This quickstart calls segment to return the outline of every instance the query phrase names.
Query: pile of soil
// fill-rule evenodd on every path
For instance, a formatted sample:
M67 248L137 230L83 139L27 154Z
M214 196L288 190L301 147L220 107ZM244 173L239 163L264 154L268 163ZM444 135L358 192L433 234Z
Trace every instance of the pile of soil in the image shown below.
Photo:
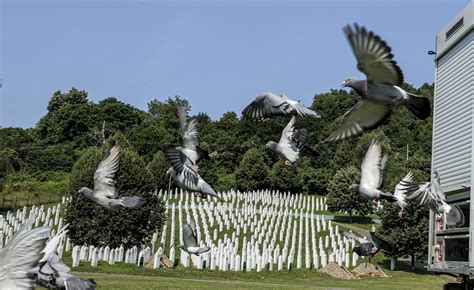
M331 262L330 262L323 268L317 271L324 273L336 278L341 279L354 279L354 277L345 267L341 266L340 267L337 263Z
M149 257L144 261L144 268L148 268L152 269L153 267L154 261L154 257L153 255Z
M166 255L161 255L160 260L160 267L169 268L173 268L173 264ZM145 260L144 264L144 268L148 268L152 269L153 268L154 260L154 255L152 255Z
M364 263L362 263L351 271L354 273L355 277L363 277L367 276L376 277L388 277L383 271L380 267L374 265L369 263L367 265Z

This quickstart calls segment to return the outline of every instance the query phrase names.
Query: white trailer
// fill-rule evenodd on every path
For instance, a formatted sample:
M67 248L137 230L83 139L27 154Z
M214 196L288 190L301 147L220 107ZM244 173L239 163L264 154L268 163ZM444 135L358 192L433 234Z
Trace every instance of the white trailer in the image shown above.
M467 6L456 16L449 23L446 27L437 34L436 41L434 113L433 122L432 170L437 169L440 174L442 187L446 195L449 204L460 206L465 217L464 224L454 227L446 227L444 218L436 216L432 211L430 217L428 267L430 271L455 274L464 277L466 281L474 279L474 202L474 189L472 185L474 170L474 156L473 152L474 142L473 134L474 114L473 106L474 96L474 0L471 0Z

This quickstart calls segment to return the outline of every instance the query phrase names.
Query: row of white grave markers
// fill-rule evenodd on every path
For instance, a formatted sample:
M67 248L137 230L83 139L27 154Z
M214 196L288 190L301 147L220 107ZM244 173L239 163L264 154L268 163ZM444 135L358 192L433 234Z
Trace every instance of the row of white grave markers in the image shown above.
M178 241L182 245L181 227L192 218L197 221L197 234L200 245L212 247L210 251L199 256L191 255L180 249L179 260L181 265L188 268L191 264L198 268L208 268L212 270L232 271L260 271L264 269L275 270L324 267L328 262L335 262L341 265L349 266L357 263L358 256L350 252L355 243L340 234L337 224L334 228L330 219L326 220L325 216L316 212L328 210L324 199L312 196L295 195L273 191L258 191L243 193L233 191L220 194L222 200L207 199L203 200L176 189L169 193L165 190L159 193L165 201L167 209L171 211L167 224L171 228L170 237L162 236L161 244L166 250L166 239L170 243L169 252L174 261L175 245ZM174 236L177 229L180 237Z
M221 200L210 199L203 200L176 189L170 192L164 191L159 193L166 203L165 215L169 217L161 233L154 233L149 247L141 250L136 247L126 249L122 246L114 248L109 247L73 246L68 238L61 242L61 256L63 251L72 251L73 267L78 266L81 261L90 263L94 268L101 261L111 264L121 262L139 265L153 254L153 268L160 268L160 257L166 252L173 264L178 257L180 264L186 267L193 265L199 269L205 268L224 271L260 271L264 269L275 270L324 267L329 261L347 266L357 264L357 254L350 254L355 242L344 237L339 233L338 226L333 227L332 223L321 211L327 210L326 199L321 197L298 195L267 190L241 193L233 191L220 193ZM46 225L61 227L63 223L60 213L67 199L63 198L61 203L45 210L43 206L34 206L28 211L26 207L13 213L8 212L6 217L0 217L0 247L7 243L12 234L29 218L34 218L36 227ZM199 256L189 254L178 247L183 243L182 228L191 218L197 221L197 235L200 246L209 246L212 250Z

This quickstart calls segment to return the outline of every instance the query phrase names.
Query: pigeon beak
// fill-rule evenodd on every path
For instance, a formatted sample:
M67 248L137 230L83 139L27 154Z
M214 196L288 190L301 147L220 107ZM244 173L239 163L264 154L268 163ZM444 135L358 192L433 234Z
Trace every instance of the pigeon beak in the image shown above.
M341 87L343 88L346 87L346 82L345 81L341 83Z

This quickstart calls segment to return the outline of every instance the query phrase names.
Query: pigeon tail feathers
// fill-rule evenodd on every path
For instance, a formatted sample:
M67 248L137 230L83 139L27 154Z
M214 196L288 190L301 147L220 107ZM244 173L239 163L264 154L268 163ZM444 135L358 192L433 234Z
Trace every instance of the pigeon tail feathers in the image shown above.
M139 207L145 203L145 198L138 196L125 196L127 197L122 197L120 200L120 204L125 207L130 208L135 208Z
M397 201L396 197L389 193L387 193L381 192L380 195L380 199L384 199L390 202L395 202Z
M405 106L418 118L423 120L429 117L431 113L431 104L428 98L427 97L415 95L416 94L407 93L408 98L407 99L405 103Z

